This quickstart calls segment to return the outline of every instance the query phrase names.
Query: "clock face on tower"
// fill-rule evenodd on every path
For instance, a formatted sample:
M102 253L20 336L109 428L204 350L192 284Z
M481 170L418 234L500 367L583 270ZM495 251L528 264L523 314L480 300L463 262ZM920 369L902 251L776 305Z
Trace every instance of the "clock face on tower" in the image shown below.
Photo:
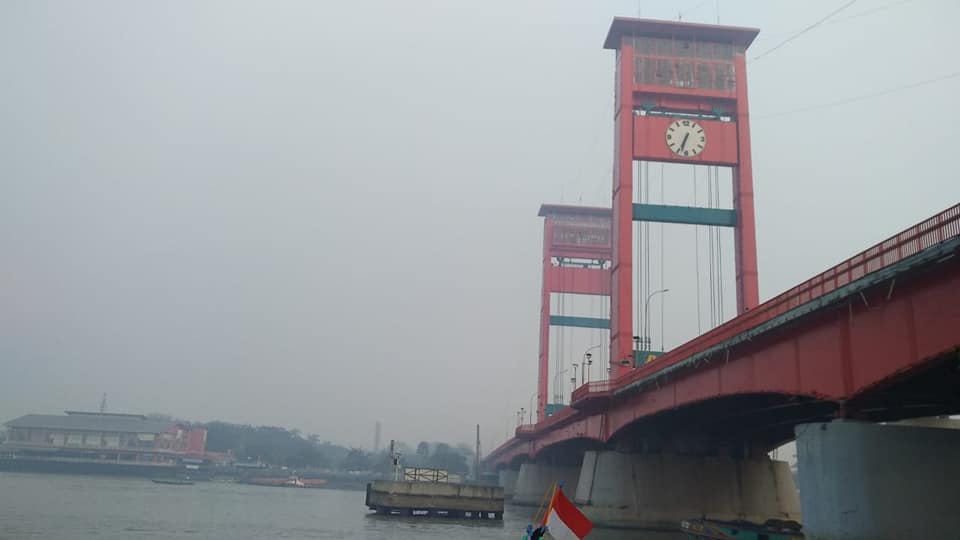
M665 136L667 145L674 154L683 157L694 157L700 154L707 144L705 129L695 121L685 119L672 122L668 127Z

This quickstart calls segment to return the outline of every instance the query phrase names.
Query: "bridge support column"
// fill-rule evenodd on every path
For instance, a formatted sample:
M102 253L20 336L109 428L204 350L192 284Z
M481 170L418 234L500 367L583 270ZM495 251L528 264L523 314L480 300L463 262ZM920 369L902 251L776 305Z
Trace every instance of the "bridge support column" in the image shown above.
M544 497L546 492L554 482L563 482L567 492L571 492L577 484L580 473L580 466L555 465L540 463L523 463L521 467L517 478L515 491L512 502L517 505L536 506L540 504Z
M874 540L945 537L960 529L960 484L956 480L960 475L960 430L896 425L882 425L845 421L805 424L796 427L800 487L806 537L815 539Z
M504 490L504 498L508 500L512 499L514 495L519 474L519 470L507 469L501 469L498 473L498 483Z
M597 525L609 527L676 530L681 520L698 517L726 520L747 520L761 523L771 518L799 521L800 502L788 463L766 459L737 460L729 458L684 456L671 454L631 454L612 451L589 451L585 454L576 493L576 502Z

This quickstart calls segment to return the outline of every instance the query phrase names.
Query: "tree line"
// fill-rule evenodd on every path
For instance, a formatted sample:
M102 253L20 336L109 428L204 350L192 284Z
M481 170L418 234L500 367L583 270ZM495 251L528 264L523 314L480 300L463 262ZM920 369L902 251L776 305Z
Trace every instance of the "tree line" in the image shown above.
M298 430L272 426L255 426L214 421L203 424L192 424L207 429L207 442L206 447L207 451L230 453L236 461L259 461L268 465L348 471L372 471L386 474L393 470L388 448L375 453L361 448L345 446L322 440L315 434L304 435ZM443 469L464 475L468 474L474 453L468 444L451 445L446 443L421 441L415 448L403 442L395 442L395 448L401 455L401 464L406 467L423 467Z

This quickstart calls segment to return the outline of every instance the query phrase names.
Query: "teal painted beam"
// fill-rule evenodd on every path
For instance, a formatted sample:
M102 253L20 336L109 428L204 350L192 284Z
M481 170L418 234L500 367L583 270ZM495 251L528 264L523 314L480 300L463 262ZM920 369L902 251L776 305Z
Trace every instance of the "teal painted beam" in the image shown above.
M602 318L580 317L568 316L550 315L550 325L555 326L577 327L582 328L605 329L610 329L609 319Z
M633 221L639 221L701 225L724 226L736 226L736 214L734 210L710 208L646 204L633 204Z

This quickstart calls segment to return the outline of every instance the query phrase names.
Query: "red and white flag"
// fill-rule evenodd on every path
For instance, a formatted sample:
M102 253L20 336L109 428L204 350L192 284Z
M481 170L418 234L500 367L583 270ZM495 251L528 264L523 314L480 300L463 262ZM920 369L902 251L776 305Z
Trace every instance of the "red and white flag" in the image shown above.
M547 533L557 540L579 540L585 538L593 527L592 522L570 501L566 498L561 489L557 487L547 509L543 524L547 526Z

